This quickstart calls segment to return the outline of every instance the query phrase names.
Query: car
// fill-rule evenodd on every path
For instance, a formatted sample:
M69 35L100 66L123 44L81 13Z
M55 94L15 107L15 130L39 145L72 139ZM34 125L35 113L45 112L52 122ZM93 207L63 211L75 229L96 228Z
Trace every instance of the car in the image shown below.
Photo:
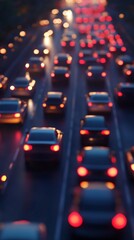
M80 49L78 55L78 63L81 65L83 65L87 67L87 66L96 64L97 63L97 59L94 57L93 56L93 51L90 49Z
M80 124L80 141L82 146L107 146L109 141L110 131L107 126L106 124L106 120L105 120L104 116L96 115L85 115L84 118L81 119Z
M134 83L134 64L129 64L125 65L123 69L123 73L125 77L125 81L127 82L131 82Z
M51 76L52 84L58 84L67 85L69 84L70 76L70 69L69 71L68 67L58 66L54 66L51 72Z
M0 74L0 96L2 96L7 88L8 84L8 80L9 82L8 77L4 76L6 75Z
M119 82L116 86L114 91L115 97L117 101L120 105L129 105L129 106L134 104L133 100L134 98L134 83L124 82Z
M105 65L111 57L111 53L107 50L103 49L104 50L98 50L94 51L93 55L96 59L97 57L97 62L103 65Z
M32 74L37 74L35 73L41 74L41 75L45 73L45 70L46 66L44 62L44 59L41 57L30 57L29 61L25 64L26 71L29 72L30 76Z
M13 239L22 240L23 237L23 240L42 240L46 240L47 232L46 227L44 223L32 223L28 221L24 220L20 220L18 221L3 223L1 223L0 228L1 236L0 234L0 239L3 240L11 240Z
M44 57L49 55L50 54L50 50L49 47L45 46L44 44L40 44L38 47L33 50L33 54L36 56L40 56L44 58Z
M112 53L119 54L117 55L124 53L122 54L126 53L127 49L124 45L125 44L119 44L115 42L113 45L112 43L108 45L109 51Z
M17 77L14 81L14 82L10 87L11 96L20 97L32 97L33 93L34 95L36 85L36 81L32 79L29 79L25 77Z
M21 100L18 98L1 98L0 101L0 124L6 123L13 124L23 124L25 118L27 113L27 104L26 102Z
M61 153L61 146L63 135L62 131L53 127L32 127L28 132L26 135L26 136L23 147L24 150L25 162L27 168L37 166L35 167L40 166L42 167L43 165L48 166L46 165L51 166L52 165L58 164Z
M121 54L123 55L118 55L115 60L115 62L118 67L118 68L122 70L123 67L128 64L133 64L134 62L133 58L129 55L127 54Z
M64 114L65 112L67 101L67 97L65 96L63 92L54 92L51 91L47 92L46 96L43 101L42 105L44 113L47 114Z
M112 102L108 92L88 92L86 95L86 101L87 105L88 113L95 114L110 114L112 110L113 104L113 102Z
M57 66L61 66L70 68L71 66L72 60L72 56L70 54L66 53L59 53L55 55L54 58L54 65Z
M104 147L100 146L101 147L93 146L95 147L89 146L82 148L77 154L76 158L77 162L77 168L76 170L79 182L84 181L106 181L115 182L118 175L118 170L116 165L117 161L114 153L108 147Z
M77 35L74 31L67 29L65 31L64 29L64 33L63 31L62 37L66 37L64 36L71 38L73 40L75 40L77 37Z
M131 146L130 148L125 151L126 162L127 170L131 179L134 179L134 146Z
M85 49L92 49L94 45L92 39L82 38L81 40L80 38L79 44L80 48Z
M87 83L91 83L89 84L93 83L92 84L97 82L98 84L101 83L101 84L105 82L106 76L107 75L105 70L104 72L104 67L101 65L93 65L91 66L92 65L88 66L88 67L86 71L86 75Z
M73 193L73 198L71 206L69 210L68 216L67 218L68 224L72 238L85 239L122 239L124 233L127 227L127 222L128 222L122 201L120 197L119 192L114 184L110 182L89 182L85 181L80 183L80 186L75 186Z
M74 48L76 44L75 39L70 38L72 37L67 36L63 36L60 41L60 44L63 48L72 49Z

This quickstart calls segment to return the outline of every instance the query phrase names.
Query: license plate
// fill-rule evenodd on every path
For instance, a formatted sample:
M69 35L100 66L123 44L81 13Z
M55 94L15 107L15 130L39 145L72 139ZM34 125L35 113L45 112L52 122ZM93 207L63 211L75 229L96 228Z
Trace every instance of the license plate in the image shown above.
M52 110L55 110L57 108L54 106L50 106L51 111Z

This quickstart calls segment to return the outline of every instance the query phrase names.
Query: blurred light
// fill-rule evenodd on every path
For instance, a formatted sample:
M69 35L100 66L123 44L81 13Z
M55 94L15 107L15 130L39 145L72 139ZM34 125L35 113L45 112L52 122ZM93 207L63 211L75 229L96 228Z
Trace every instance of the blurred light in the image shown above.
M59 10L57 9L52 9L51 13L54 15L57 15L59 12Z
M84 181L80 183L80 187L84 188L88 188L89 184L89 182L85 181Z
M63 24L64 29L65 28L69 28L69 24L70 23L66 22L64 23Z
M39 25L41 26L45 26L49 25L49 20L43 19L39 21Z
M22 37L25 37L26 36L26 32L24 31L20 31L19 35Z
M34 51L33 51L35 55L39 54L39 50L38 49L34 49Z
M59 18L55 18L53 21L53 24L61 24L62 22L63 21Z
M4 182L7 180L7 176L6 175L2 175L1 177L1 181Z
M9 48L13 48L14 46L14 44L13 43L9 43L8 46Z
M106 182L106 185L108 189L114 189L115 187L114 183L110 182Z
M119 16L120 19L123 19L125 17L124 13L120 13Z
M0 51L0 52L2 55L6 54L7 50L5 48L1 48Z

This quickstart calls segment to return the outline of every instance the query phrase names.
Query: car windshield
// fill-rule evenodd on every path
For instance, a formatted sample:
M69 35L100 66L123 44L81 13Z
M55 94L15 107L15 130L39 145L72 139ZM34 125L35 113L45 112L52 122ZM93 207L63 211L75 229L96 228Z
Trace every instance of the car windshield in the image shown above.
M103 119L99 118L86 118L84 123L84 127L89 127L91 129L95 129L93 128L97 129L101 129L105 127L105 123L104 123Z

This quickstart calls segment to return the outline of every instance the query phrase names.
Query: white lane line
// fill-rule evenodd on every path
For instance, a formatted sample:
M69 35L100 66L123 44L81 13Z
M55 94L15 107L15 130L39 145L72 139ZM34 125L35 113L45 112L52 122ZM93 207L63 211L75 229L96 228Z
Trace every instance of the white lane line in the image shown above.
M119 157L120 161L121 171L123 175L122 174L123 183L122 183L124 188L125 194L126 199L129 213L130 219L130 223L131 231L134 238L134 217L132 213L132 210L131 210L133 206L131 198L131 196L129 188L127 182L126 172L124 160L123 149L121 138L121 135L119 129L119 123L117 115L117 112L115 107L113 107L113 112L115 127L117 140L117 144L119 151ZM113 101L113 97L112 92L110 88L110 79L109 81L107 77L107 86L112 99Z
M13 159L13 162L15 162L18 156L20 149L20 147L18 147L15 152Z
M69 169L69 163L71 151L71 147L73 131L74 118L75 112L76 93L76 80L75 81L74 91L72 103L71 118L70 126L69 130L69 134L68 145L66 159L64 170L63 179L63 183L62 185L60 199L58 213L56 224L56 226L54 236L54 240L58 240L62 238L60 238L62 228L63 218L64 209L65 199L67 184L67 180ZM76 76L75 78L76 79Z

